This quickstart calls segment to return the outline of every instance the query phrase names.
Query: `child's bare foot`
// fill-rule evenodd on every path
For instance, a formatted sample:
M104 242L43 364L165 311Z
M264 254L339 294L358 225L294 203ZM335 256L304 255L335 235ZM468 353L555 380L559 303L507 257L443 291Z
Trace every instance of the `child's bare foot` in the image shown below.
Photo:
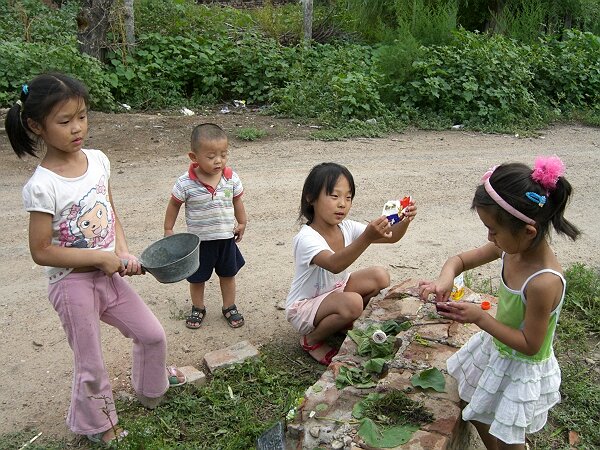
M300 343L301 347L314 359L321 364L328 366L331 362L333 357L337 354L338 350L331 347L323 342L318 342L313 344L309 344L307 340L306 336L302 336Z

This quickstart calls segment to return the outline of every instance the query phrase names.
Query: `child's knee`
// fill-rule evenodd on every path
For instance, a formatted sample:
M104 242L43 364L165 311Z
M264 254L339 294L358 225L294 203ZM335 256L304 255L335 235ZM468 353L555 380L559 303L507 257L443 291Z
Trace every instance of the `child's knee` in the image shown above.
M374 268L374 278L380 291L390 285L390 275L388 271L383 267L379 266Z

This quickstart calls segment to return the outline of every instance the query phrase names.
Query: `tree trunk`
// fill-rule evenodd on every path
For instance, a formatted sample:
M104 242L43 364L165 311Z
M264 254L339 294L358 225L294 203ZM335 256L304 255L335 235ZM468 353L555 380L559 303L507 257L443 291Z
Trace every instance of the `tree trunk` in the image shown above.
M313 0L302 0L303 6L304 17L303 24L304 40L306 44L309 44L312 39L312 31L313 9Z
M80 51L98 59L104 62L106 51L106 36L109 25L109 17L111 8L114 0L81 0L81 9L77 17L78 32L77 35Z
M500 18L503 13L505 2L504 0L493 0L489 2L489 6L488 8L490 13L490 17L485 31L493 33L497 33L499 30L498 22L497 19Z
M134 0L124 0L124 20L126 37L126 42L127 50L130 51L135 44L135 33L134 10Z

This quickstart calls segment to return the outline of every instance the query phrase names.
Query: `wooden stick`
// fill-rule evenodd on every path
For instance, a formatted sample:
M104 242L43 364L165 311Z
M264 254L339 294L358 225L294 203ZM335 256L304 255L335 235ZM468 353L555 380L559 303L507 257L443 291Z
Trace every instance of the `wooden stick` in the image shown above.
M43 434L40 431L37 435L32 438L26 443L21 447L20 448L19 450L23 450L24 449L32 443Z

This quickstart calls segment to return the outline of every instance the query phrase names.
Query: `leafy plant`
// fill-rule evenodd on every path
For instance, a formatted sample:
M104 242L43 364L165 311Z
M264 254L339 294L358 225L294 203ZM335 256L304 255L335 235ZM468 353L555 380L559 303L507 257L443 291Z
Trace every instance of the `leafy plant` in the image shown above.
M421 424L433 421L433 416L422 404L412 401L402 392L394 390L385 394L371 393L363 400L354 405L352 415L361 422L358 432L368 445L378 448L387 448L396 447L409 441L415 431L419 429Z
M445 379L442 373L437 368L433 367L414 375L411 378L411 383L415 386L420 387L424 389L431 388L439 392L445 392Z
M263 137L267 135L266 131L252 127L246 127L240 129L236 131L236 137L242 140L249 141L254 141Z

